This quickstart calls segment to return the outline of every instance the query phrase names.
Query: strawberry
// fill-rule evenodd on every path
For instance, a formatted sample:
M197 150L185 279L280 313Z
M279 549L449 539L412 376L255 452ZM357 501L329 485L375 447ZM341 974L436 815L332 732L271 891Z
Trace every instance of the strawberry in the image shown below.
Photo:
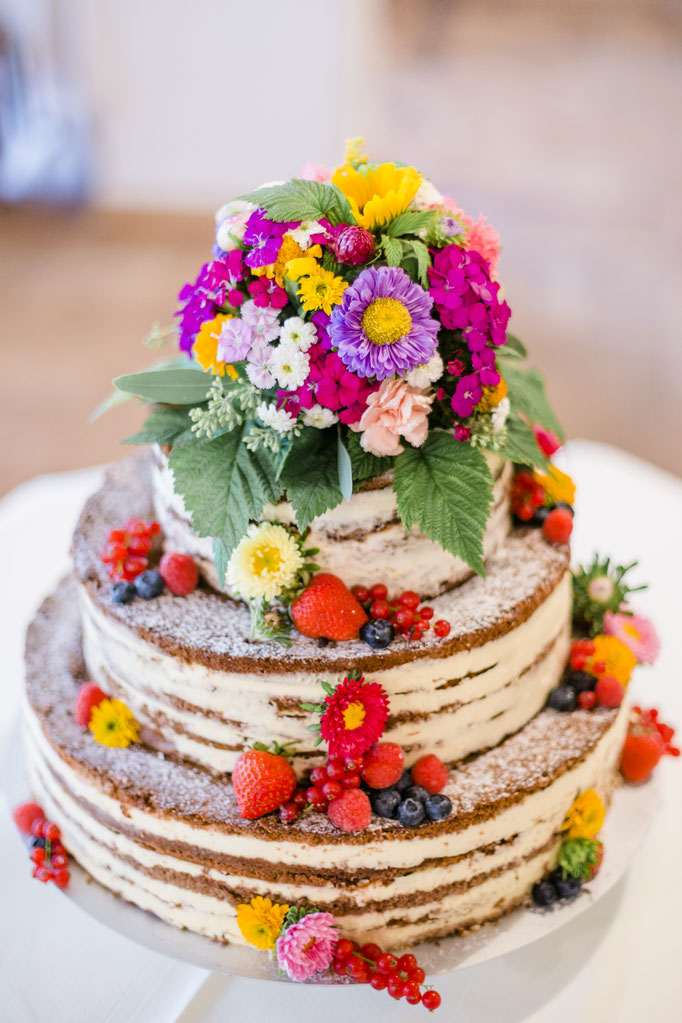
M31 828L35 820L44 820L44 814L40 806L33 802L26 802L16 807L13 811L12 816L15 824L22 833L27 835L32 833Z
M314 577L306 588L291 606L291 613L296 629L303 635L310 638L323 638L340 641L349 640L358 638L360 628L368 621L366 613L351 592L337 576L327 573L321 573Z
M282 804L288 802L296 786L296 775L291 765L285 757L262 749L251 749L240 754L232 775L232 780L241 816L246 819L253 820L279 808Z
M587 880L592 880L600 870L604 855L604 847L602 842L597 839L593 839L595 853L597 857L597 862L590 866L590 871Z
M630 782L638 782L644 780L655 768L664 752L664 742L656 729L647 730L631 731L626 737L621 757L620 769L625 779Z

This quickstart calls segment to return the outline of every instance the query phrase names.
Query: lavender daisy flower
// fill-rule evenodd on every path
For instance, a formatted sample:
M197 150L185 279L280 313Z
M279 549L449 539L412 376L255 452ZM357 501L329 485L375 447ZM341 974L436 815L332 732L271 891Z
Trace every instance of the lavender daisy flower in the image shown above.
M436 351L439 323L430 315L433 299L401 269L396 267L369 267L360 273L353 284L345 290L341 304L332 311L328 331L339 356L348 369L362 377L371 377L379 381L395 375L404 375L416 366L428 362Z

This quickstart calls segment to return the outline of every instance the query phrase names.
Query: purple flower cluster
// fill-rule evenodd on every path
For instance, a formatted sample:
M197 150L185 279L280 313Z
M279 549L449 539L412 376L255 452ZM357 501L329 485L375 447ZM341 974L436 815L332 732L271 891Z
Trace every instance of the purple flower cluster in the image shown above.
M491 279L489 263L476 250L465 250L453 243L434 255L433 266L428 270L429 290L444 327L461 331L467 349L457 355L469 355L472 372L464 374L465 362L459 357L448 364L449 373L459 377L451 403L453 411L461 418L467 418L481 399L483 386L495 386L501 378L495 367L495 348L505 343L510 310L507 302L499 299L499 284Z
M358 422L366 408L369 395L377 389L378 385L370 385L367 380L360 377L348 370L337 354L325 349L320 342L311 347L308 353L310 360L310 368L308 377L305 383L294 391L279 390L277 394L278 404L291 414L297 416L301 409L309 409L318 404L337 413L340 421L348 425Z
M251 268L255 268L272 264L276 261L282 242L283 235L288 231L297 226L297 222L275 222L267 218L263 210L259 209L252 213L247 222L243 238L244 244L250 248L245 257L245 264Z
M179 347L181 351L190 352L200 328L205 321L213 319L219 309L227 303L234 307L241 306L245 297L236 285L243 280L243 252L237 249L224 254L219 258L203 265L195 281L184 285L177 296L181 306L175 314L179 321Z

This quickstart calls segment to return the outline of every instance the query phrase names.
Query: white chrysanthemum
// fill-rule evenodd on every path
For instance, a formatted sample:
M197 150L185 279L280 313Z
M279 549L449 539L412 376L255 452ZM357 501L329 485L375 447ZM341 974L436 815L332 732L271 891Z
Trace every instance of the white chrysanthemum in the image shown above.
M264 424L279 433L286 433L292 430L296 425L296 418L291 415L284 409L277 409L276 403L261 403L256 409L256 415Z
M307 323L300 317L289 317L282 325L280 336L281 343L289 342L303 352L307 352L317 339L317 333L315 325L311 322Z
M437 351L428 362L417 366L408 373L405 378L407 383L412 386L421 389L425 389L432 383L439 379L443 373L444 367L443 360Z
M494 432L497 432L503 428L506 422L510 409L510 400L505 396L493 410L491 416L492 427Z
M286 529L280 525L266 522L250 525L246 534L234 550L228 564L226 576L229 586L244 599L263 599L270 601L294 584L304 561L298 544Z
M321 233L322 229L318 221L308 219L302 221L298 227L292 231L288 232L295 242L305 251L311 246L311 235Z
M303 416L303 421L304 425L318 429L324 429L334 424L338 421L338 417L332 410L316 404L306 411Z
M444 201L443 195L438 191L430 180L424 178L412 201L411 206L419 210L424 210L434 208L442 205Z
M282 389L289 390L294 390L302 385L308 377L310 369L310 360L308 355L294 344L285 342L280 344L273 352L270 359L270 370L274 375Z

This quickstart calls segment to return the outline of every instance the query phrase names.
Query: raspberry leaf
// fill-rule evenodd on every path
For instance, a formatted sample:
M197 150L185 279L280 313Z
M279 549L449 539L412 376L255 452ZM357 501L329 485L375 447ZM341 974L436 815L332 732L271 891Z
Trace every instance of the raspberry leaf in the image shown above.
M188 410L186 406L174 407L163 407L152 411L140 431L125 439L123 443L130 444L152 444L171 445L182 440L193 440L191 429L192 423L188 416Z
M533 368L521 369L507 361L502 372L508 388L508 394L512 408L515 412L523 414L528 420L530 424L539 424L556 432L560 438L564 440L564 433L558 421L551 408L545 392L545 385L544 378L540 372Z
M344 441L351 460L353 480L360 482L376 476L392 467L395 460L391 457L378 457L364 450L360 443L359 434L349 431Z
M436 214L434 210L428 210L424 211L408 211L399 215L388 224L385 229L387 235L395 238L410 234L414 234L432 220Z
M242 201L248 201L265 210L270 219L277 222L326 219L333 225L343 222L353 224L355 220L348 200L334 184L297 179L293 179L283 184L264 187L239 197Z
M305 530L313 519L341 503L343 496L339 483L337 439L333 431L310 429L294 440L291 450L283 467L279 480L294 508L297 526L301 531Z
M406 531L414 525L453 555L462 558L478 575L485 576L483 557L483 536L492 498L492 478L484 456L480 450L458 442L448 432L433 432L420 448L407 448L395 461L394 486L399 512Z
M514 415L509 418L506 424L507 435L504 447L496 450L499 456L514 463L532 467L546 467L548 463L538 445L532 430L522 419Z

